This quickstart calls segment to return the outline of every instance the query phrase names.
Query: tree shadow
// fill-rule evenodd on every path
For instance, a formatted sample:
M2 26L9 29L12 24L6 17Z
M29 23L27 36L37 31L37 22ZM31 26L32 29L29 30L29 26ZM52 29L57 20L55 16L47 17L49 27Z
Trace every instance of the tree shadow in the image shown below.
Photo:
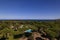
M37 40L44 40L42 38L38 37L34 38Z
M33 33L25 32L24 35L26 37L30 37L32 34Z
M60 35L58 37L54 37L58 40L60 40Z
M8 38L2 37L0 40L6 40Z
M20 38L23 37L23 34L17 34L19 35L14 35L14 39Z
M41 36L45 38L49 38L47 39L51 40L51 37L48 33L47 35L43 34Z

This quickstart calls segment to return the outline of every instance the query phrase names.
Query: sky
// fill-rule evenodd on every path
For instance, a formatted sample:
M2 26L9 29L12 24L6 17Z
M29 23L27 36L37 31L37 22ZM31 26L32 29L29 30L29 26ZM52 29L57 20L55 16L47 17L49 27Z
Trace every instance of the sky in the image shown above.
M0 19L60 19L60 0L0 0Z

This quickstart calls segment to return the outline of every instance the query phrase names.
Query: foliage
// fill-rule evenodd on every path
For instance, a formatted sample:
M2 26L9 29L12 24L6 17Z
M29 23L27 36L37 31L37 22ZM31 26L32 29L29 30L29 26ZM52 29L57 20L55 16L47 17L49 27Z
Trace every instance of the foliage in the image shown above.
M23 33L25 33L23 32L28 29L37 30L39 27L44 29L42 30L46 32L53 38L56 37L59 35L60 35L60 20L0 20L0 38L4 35L6 35L6 33L10 33L11 35L15 35ZM24 27L23 28L19 28L20 25L24 25ZM11 25L15 26L13 27L15 28L11 28L10 24ZM17 31L13 31L15 30L16 27L17 29ZM28 26L28 28L25 27ZM1 35L2 35L2 36L1 37Z

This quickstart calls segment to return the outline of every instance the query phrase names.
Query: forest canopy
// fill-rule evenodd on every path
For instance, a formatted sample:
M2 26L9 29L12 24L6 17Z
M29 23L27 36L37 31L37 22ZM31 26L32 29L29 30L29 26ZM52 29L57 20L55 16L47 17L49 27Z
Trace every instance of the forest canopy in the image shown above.
M11 34L9 35L15 35L23 33L24 31L28 29L37 30L37 32L39 28L43 28L43 32L44 31L48 34L53 38L59 37L60 35L60 20L0 20L0 38L4 37L2 36L6 37L6 34L9 33Z

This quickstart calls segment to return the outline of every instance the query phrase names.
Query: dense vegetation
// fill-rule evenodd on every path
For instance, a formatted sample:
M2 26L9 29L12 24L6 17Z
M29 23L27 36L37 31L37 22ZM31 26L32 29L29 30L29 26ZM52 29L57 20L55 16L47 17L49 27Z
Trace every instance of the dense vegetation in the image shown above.
M15 35L24 33L25 30L30 29L35 30L39 32L39 30L37 29L42 28L43 30L44 31L51 36L52 40L54 38L58 38L60 35L60 20L0 20L0 40L3 36L7 38L11 38L8 40L13 40L12 36L13 37ZM22 26L23 24L23 28L19 28ZM9 34L9 35L8 36L8 34ZM12 37L10 37L10 36L11 36Z

